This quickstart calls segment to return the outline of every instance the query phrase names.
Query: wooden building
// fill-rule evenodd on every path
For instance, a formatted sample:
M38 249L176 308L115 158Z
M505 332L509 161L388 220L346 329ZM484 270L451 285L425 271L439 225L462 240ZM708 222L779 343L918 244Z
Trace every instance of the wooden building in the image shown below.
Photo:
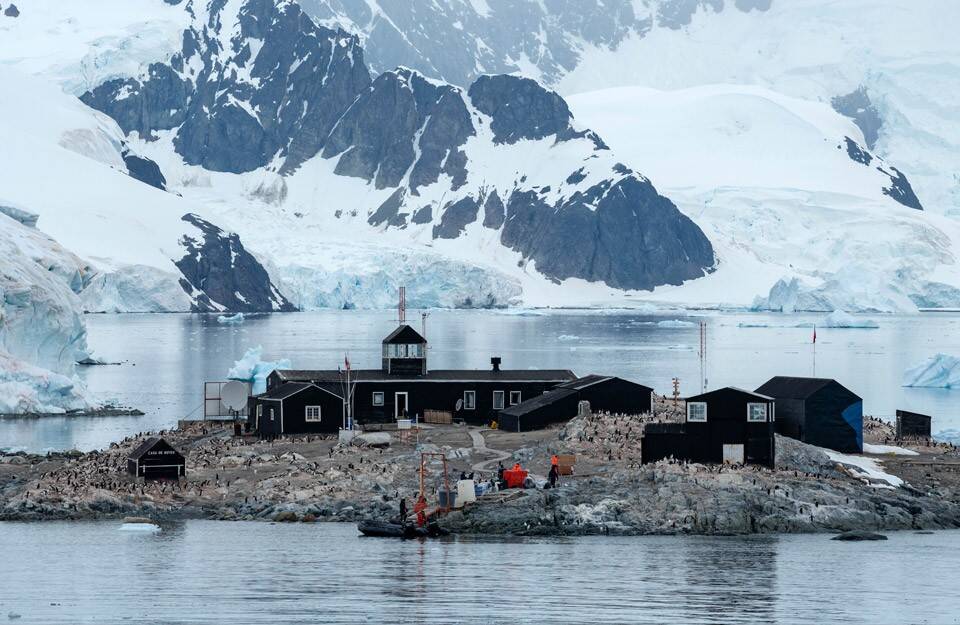
M685 421L680 423L646 424L641 443L642 463L648 463L671 457L701 463L759 464L772 467L775 463L775 403L772 397L730 387L687 398Z
M579 403L583 401L589 402L591 411L638 415L650 412L652 405L652 388L612 376L589 375L559 385L541 396L530 398L517 405L506 408L500 415L500 428L511 431L526 431L543 428L555 423L565 422L577 415Z
M170 479L175 480L185 475L185 457L176 450L161 437L151 437L146 440L128 456L127 463L128 473L146 479Z
M348 394L346 370L276 370L268 376L266 393L250 398L250 423L263 436L311 432L334 432L344 424L347 411L347 396L351 397L351 414L358 423L384 423L400 418L422 418L425 413L448 415L449 419L474 424L485 424L498 417L501 411L577 378L570 370L539 369L507 370L501 368L501 358L491 358L491 368L486 370L432 370L428 368L427 341L409 325L401 325L382 341L381 369L354 369L349 372L350 388ZM307 421L303 413L314 404L320 408L320 422Z
M779 434L800 440L809 444L845 453L863 453L863 428L862 399L834 379L776 376L757 389L758 393L772 397L776 400L777 410L776 430Z
M931 416L898 409L896 412L896 439L930 439L932 435L931 430L931 424L932 420Z

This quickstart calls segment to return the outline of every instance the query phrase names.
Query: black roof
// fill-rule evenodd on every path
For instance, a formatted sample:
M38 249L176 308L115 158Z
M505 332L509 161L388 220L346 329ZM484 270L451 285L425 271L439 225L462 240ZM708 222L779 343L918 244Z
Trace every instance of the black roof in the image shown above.
M383 344L427 344L426 339L410 326L405 324L399 326L382 341Z
M154 436L146 439L144 442L128 455L128 458L132 460L137 460L143 457L143 455L158 445L177 451L161 437Z
M767 401L774 401L773 397L760 393L734 387L725 387L694 396L688 397L684 400L688 402L695 401L703 401L711 396L726 393L736 393L750 396Z
M339 383L323 382L316 384L311 382L297 381L286 381L281 384L266 392L258 396L260 399L275 400L283 400L309 388L314 388L328 392L342 399L342 395Z
M557 388L561 388L577 390L581 390L595 384L613 380L620 380L646 389L652 391L652 388L627 380L623 380L615 376L605 376L592 374L558 385Z
M389 374L380 369L350 370L351 382L366 382L383 381L387 382L408 381L425 381L432 382L455 381L478 382L498 381L531 382L566 382L576 379L575 373L568 370L550 370L538 369L516 370L432 370L424 375ZM346 372L338 370L274 370L278 380L292 382L322 382L339 383L345 379Z
M576 391L568 389L558 388L526 400L518 404L508 407L501 411L502 414L518 417L550 405L556 402L574 395L576 395Z
M829 384L834 383L847 391L852 393L833 379L801 377L777 376L772 378L758 388L756 392L775 397L789 399L805 399L816 393Z

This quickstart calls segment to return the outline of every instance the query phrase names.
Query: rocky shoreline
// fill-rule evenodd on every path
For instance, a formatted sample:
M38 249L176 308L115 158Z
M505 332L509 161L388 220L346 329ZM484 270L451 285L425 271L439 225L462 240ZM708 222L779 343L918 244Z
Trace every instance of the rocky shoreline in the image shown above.
M535 474L545 474L552 453L576 453L576 476L563 479L559 489L530 489L505 503L478 503L443 517L443 525L454 533L514 535L661 534L733 534L947 529L960 527L960 457L952 446L923 449L919 457L883 456L884 470L901 475L905 484L895 487L869 479L815 447L777 437L778 468L711 466L663 461L647 465L639 464L640 419L593 414L573 421L564 428L524 434L450 426L401 435L393 431L389 446L342 446L334 438L296 437L271 442L233 437L228 429L200 424L161 433L188 458L187 476L178 483L139 483L126 473L126 456L146 435L132 437L99 452L34 455L19 453L0 456L0 520L84 520L145 516L156 520L193 519L354 522L366 518L385 518L396 514L401 496L411 505L419 484L419 451L445 451L453 479L463 471L489 476L499 460L521 462Z

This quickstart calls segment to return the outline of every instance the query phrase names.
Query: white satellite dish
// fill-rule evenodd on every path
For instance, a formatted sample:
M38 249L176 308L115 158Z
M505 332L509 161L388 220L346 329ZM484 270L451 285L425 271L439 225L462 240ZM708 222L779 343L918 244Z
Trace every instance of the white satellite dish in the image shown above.
M245 383L238 381L229 381L222 386L221 391L221 401L229 410L236 411L241 411L247 406L248 391Z

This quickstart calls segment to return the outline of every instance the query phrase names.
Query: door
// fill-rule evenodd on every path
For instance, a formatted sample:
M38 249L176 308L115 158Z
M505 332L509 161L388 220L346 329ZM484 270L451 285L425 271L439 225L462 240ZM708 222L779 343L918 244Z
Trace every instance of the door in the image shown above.
M408 412L408 392L395 392L395 418L405 417Z
M744 464L744 444L723 444L723 464Z

